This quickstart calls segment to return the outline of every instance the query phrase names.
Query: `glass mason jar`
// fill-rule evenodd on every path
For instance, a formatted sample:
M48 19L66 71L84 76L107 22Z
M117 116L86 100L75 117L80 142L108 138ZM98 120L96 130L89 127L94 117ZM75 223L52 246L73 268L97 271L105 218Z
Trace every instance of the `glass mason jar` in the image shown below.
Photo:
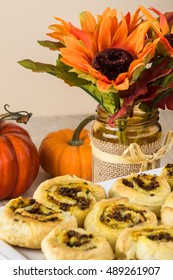
M127 175L133 172L140 172L141 164L135 162L131 163L123 162L119 163L117 159L114 164L114 162L109 162L109 155L113 155L122 156L123 152L128 148L131 143L137 143L143 153L147 155L151 155L159 150L161 146L162 131L161 126L159 123L159 112L156 108L152 111L147 113L142 111L137 107L134 108L134 113L132 118L127 117L120 119L115 120L115 126L111 128L108 124L108 120L110 116L99 104L97 107L96 119L93 123L91 127L91 143L93 148L92 151L92 179L94 182L98 182L121 176ZM156 168L160 167L160 160L156 160L154 163L155 167ZM146 163L146 170L151 169L151 165L148 163ZM100 158L100 151L103 154Z

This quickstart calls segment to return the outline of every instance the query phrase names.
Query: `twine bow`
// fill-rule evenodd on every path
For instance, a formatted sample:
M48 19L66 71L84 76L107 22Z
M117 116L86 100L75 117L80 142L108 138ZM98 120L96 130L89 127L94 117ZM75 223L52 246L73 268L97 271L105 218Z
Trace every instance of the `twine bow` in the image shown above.
M123 164L141 164L141 166L140 171L144 171L148 169L147 168L148 163L151 164L151 169L155 168L156 159L157 160L161 158L169 151L173 144L173 131L169 131L167 135L163 146L156 152L150 155L148 154L144 154L141 149L139 145L136 143L131 143L126 149L123 153L122 155L113 155L109 153L105 152L102 151L95 147L93 143L91 141L92 151L93 155L94 155L99 159L102 161L111 163L116 164L114 163Z
M155 161L162 158L165 154L169 151L173 144L173 131L170 131L167 135L163 146L156 152L151 155L144 154L141 149L139 145L136 143L134 143L130 144L128 148L123 152L122 157L131 162L132 163L140 163L141 165L140 171L145 171L147 168L147 164L150 163L152 168L152 170L155 166Z

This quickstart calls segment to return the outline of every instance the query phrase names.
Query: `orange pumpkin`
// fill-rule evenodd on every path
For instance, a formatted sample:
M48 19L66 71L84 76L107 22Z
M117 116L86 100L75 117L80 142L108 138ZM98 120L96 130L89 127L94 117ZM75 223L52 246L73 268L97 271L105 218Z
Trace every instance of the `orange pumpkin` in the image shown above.
M11 113L9 112L5 114L0 116L0 199L13 198L18 196L24 193L29 189L32 184L38 173L39 165L39 158L38 153L36 147L32 141L30 136L28 132L23 128L16 124L9 122L4 122L3 119L14 119L18 122L27 122L27 120L31 115L26 116L21 114L21 112Z
M92 176L92 161L90 141L88 130L82 129L86 124L95 118L93 115L83 120L75 130L69 129L64 129L50 133L45 137L41 143L39 150L40 164L44 171L53 177L58 176L69 174L70 175L75 175L79 177L84 179L91 180Z

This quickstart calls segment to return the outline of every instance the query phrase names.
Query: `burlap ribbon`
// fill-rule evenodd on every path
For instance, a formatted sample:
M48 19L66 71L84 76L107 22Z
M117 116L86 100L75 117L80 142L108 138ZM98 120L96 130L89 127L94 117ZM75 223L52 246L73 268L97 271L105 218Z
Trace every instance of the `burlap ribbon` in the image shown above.
M156 160L160 159L169 151L173 144L173 131L169 131L167 135L164 143L162 147L156 152L150 155L148 154L144 154L141 149L139 145L136 143L131 143L126 149L123 153L122 155L117 155L108 153L100 150L96 147L94 145L92 141L91 140L92 151L93 155L102 161L111 163L116 164L141 164L141 166L140 171L144 171L147 170L147 164L149 163L151 164L151 168L155 168L155 164Z

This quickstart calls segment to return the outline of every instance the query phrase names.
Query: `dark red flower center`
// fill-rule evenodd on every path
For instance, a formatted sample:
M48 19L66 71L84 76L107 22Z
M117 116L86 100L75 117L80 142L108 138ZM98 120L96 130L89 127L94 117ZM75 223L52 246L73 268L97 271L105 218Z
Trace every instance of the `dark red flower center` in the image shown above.
M101 74L106 76L109 80L113 80L117 78L119 74L126 72L127 72L130 65L134 58L131 53L126 50L119 48L108 48L96 54L91 63L92 67L99 71Z
M171 47L173 47L173 34L169 33L167 34L164 35L164 36L168 41Z

